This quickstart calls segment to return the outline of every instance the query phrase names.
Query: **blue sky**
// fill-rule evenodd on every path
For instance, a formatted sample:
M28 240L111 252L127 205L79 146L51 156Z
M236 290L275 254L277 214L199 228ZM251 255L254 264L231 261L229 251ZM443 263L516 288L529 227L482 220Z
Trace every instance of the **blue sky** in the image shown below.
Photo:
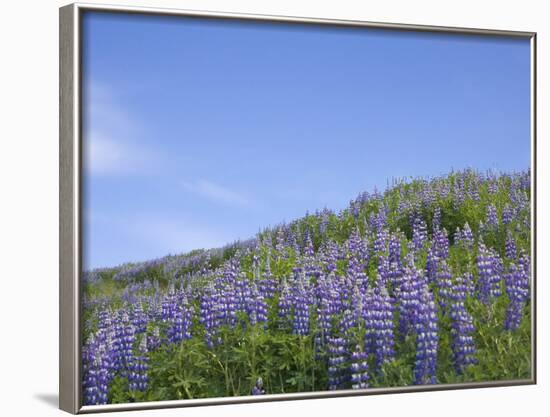
M143 260L203 247L212 247L253 236L259 229L323 208L342 209L360 192L384 187L392 177L432 176L467 167L509 171L526 169L530 163L529 40L443 34L324 27L101 13L95 12L84 16L83 94L84 100L84 267L90 268Z

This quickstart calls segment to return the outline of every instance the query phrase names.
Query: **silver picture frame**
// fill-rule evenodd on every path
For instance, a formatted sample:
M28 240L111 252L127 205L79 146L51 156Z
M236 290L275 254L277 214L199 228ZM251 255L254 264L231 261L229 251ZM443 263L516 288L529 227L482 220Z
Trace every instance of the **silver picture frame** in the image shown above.
M488 387L498 387L537 384L537 348L536 325L537 320L536 261L537 230L536 225L537 178L536 57L537 32L525 32L502 30L450 27L296 17L186 10L149 7L138 7L75 3L60 8L59 13L59 70L60 141L59 152L59 272L59 408L73 414L101 412L259 402L402 393ZM362 390L344 390L332 392L311 392L257 396L232 397L86 406L82 406L81 373L81 330L80 279L82 272L82 70L82 14L88 11L101 11L132 14L191 16L215 19L252 20L258 22L273 22L340 27L360 27L386 29L402 31L454 33L529 39L531 50L531 87L531 178L532 184L531 255L534 260L532 269L531 338L531 379L493 381L476 383L442 384L430 386L411 386L388 388L369 388Z

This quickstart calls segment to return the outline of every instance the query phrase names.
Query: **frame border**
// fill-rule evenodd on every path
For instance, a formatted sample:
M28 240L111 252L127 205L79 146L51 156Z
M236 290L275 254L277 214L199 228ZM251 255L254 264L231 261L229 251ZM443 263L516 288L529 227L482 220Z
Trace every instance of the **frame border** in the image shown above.
M536 333L537 313L537 210L537 99L537 33L533 32L375 22L366 21L265 15L161 8L74 3L59 9L59 180L59 378L59 408L72 414L201 406L357 396L493 387L502 387L537 384L537 337ZM152 402L82 406L81 379L81 334L80 279L82 272L82 226L81 222L82 216L82 132L81 127L82 101L82 43L81 30L82 16L86 11L208 18L214 19L314 25L320 26L361 27L420 32L451 33L529 39L531 48L530 120L531 124L531 207L532 211L531 228L532 283L531 288L531 378L526 379L418 386L379 388L369 388L362 390L342 390L334 392L325 391L257 396L223 397L203 399L158 401Z

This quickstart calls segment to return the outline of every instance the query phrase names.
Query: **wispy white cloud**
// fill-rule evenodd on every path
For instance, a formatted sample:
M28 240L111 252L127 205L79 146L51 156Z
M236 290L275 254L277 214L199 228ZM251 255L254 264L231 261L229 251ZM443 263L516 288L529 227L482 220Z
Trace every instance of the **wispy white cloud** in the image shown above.
M184 252L199 248L208 248L220 246L226 243L229 238L221 232L191 219L185 216L175 216L168 213L141 213L130 217L131 221L124 222L123 227L130 237L138 239L148 246L155 247L159 252L159 254L176 253Z
M160 161L160 154L145 142L143 135L146 130L137 117L133 116L122 104L118 97L105 85L91 82L87 89L87 99L84 105L84 130L83 134L84 166L88 174L102 176L129 175L146 175L151 173Z
M233 206L241 206L239 207L249 206L252 204L252 200L245 194L224 186L212 182L207 180L202 179L192 182L183 181L182 184L185 190L209 199L217 203Z
M114 140L113 138L99 134L92 133L85 138L85 165L91 175L127 175L144 173L151 171L143 169L152 167L155 153L149 151L142 146L135 144L131 144L124 140Z
M176 213L169 211L142 211L130 213L104 212L93 212L85 211L85 220L92 233L88 233L85 248L87 252L85 259L87 269L104 266L112 266L126 262L134 262L152 259L170 254L184 253L195 249L220 247L234 240L233 232L224 228L206 224L189 213ZM103 231L95 236L93 231ZM122 246L117 246L121 242L127 242Z

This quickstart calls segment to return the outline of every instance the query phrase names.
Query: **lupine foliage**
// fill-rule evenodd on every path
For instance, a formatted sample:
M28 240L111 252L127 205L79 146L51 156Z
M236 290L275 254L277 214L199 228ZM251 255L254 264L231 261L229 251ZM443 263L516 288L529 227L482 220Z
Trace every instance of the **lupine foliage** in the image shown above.
M201 250L142 263L90 271L84 275L83 395L86 404L94 404L313 391L526 378L530 376L530 242L530 173L482 174L469 170L427 180L396 181L384 192L362 193L339 213L326 209L294 221L261 231L255 238L219 249Z

